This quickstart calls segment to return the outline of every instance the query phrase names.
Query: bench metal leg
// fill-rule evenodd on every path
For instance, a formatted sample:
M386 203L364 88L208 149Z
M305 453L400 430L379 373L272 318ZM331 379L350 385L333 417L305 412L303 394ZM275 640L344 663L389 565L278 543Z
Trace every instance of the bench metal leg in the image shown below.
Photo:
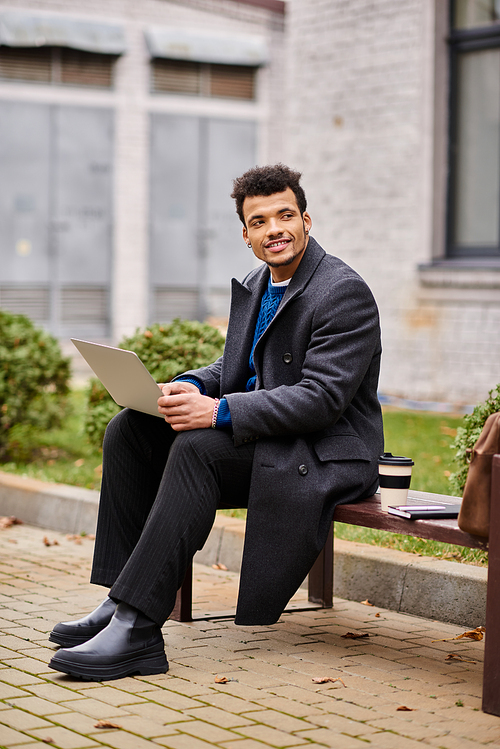
M192 602L193 580L193 566L191 562L188 568L182 585L177 592L176 600L174 608L169 618L176 621L183 622L189 622L193 621L192 614Z
M323 608L331 608L333 604L333 522L324 548L310 571L308 581L308 599L310 603ZM178 591L174 608L169 618L174 621L193 622L192 607L193 585L193 568L192 564L188 567L183 584ZM234 616L234 613L220 612L196 617L202 620ZM297 604L293 604L288 607L287 611L294 611L307 610L314 607Z
M332 522L325 546L311 569L308 579L308 600L312 603L317 604L325 608L331 608L333 605L333 524Z
M500 455L495 455L493 459L490 510L490 521L488 567L486 618L486 637L485 642L482 708L484 712L500 716L500 594Z

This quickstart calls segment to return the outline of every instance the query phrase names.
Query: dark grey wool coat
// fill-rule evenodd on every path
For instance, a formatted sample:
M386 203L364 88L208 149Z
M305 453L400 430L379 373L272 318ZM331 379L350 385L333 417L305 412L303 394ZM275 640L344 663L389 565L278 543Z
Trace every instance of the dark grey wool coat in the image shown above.
M237 625L274 624L306 575L324 545L336 505L370 495L377 487L377 458L383 451L383 429L377 390L381 350L378 311L371 292L359 275L341 260L326 253L312 237L275 316L255 347L254 360L257 377L255 392L244 392L249 373L248 362L261 300L270 275L266 264L249 274L242 284L233 279L229 327L223 356L211 366L191 372L204 382L208 396L228 398L236 446L256 439L236 621Z

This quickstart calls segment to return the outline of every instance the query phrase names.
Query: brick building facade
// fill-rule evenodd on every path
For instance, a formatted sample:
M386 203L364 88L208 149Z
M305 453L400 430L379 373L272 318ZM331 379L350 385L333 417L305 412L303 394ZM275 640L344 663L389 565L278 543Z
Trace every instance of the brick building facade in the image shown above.
M496 247L474 248L462 256L450 254L447 247L450 156L450 5L448 0L303 0L291 0L287 7L288 82L287 159L303 171L313 220L313 234L329 251L343 258L364 276L375 293L381 312L383 337L381 392L408 399L462 404L475 403L500 381L500 256ZM463 30L468 55L484 55L482 48L474 45ZM484 45L486 21L478 19ZM494 123L497 127L500 101L497 97ZM495 16L489 34L499 29ZM474 2L457 3L467 10Z
M28 312L65 340L71 334L116 341L139 326L175 315L225 317L229 277L243 275L255 262L239 238L240 229L229 198L230 178L252 164L284 161L303 172L315 237L326 250L343 258L368 280L381 310L384 349L381 393L408 399L463 404L481 400L500 379L500 240L481 227L495 224L498 186L494 173L484 187L459 175L481 173L464 167L474 158L473 140L487 141L491 150L475 159L483 169L496 158L495 113L484 113L488 137L477 139L484 124L467 121L468 112L484 111L471 97L476 66L494 64L497 24L495 3L466 0L278 0L107 0L90 0L81 8L70 0L0 0L0 159L4 172L0 194L0 217L9 224L0 241L0 305ZM50 80L26 80L22 55L32 43L30 54L52 54ZM106 86L78 79L86 63L112 75ZM68 52L76 37L81 48L77 64ZM491 6L490 16L474 17L478 6ZM495 78L483 99L495 101ZM74 189L74 174L91 175ZM90 53L89 41L97 35L101 41ZM21 128L31 121L36 137Z

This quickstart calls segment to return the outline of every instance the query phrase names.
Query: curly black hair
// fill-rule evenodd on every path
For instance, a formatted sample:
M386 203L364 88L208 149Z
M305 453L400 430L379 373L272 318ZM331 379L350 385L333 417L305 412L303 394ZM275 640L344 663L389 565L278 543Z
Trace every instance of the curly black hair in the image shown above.
M282 192L289 188L294 192L299 210L302 215L306 211L307 205L305 193L300 184L301 173L293 170L283 164L278 164L251 168L241 176L233 180L233 191L230 196L235 199L237 213L241 221L245 225L243 210L243 202L246 197L267 196Z

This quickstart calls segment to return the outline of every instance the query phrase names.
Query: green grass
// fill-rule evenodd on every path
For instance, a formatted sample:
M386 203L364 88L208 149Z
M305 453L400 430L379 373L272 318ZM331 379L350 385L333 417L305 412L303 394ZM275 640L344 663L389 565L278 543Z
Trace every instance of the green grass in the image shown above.
M384 411L385 449L395 454L410 456L415 462L412 477L411 488L422 491L451 494L448 474L454 471L453 452L450 448L456 429L462 422L462 417L439 414L404 411L387 407ZM52 482L64 483L99 490L101 477L102 452L90 446L84 433L85 396L82 391L75 391L71 394L70 413L63 427L40 435L36 453L32 461L24 463L0 463L0 470ZM483 565L487 563L487 554L481 552L425 540L337 523L334 528L336 537L352 541L388 547L415 553ZM237 517L245 517L245 510L222 511Z
M88 443L83 427L86 399L83 391L72 391L70 398L69 414L62 428L41 433L38 438L38 443L32 460L28 462L14 462L0 463L0 470L49 482L63 483L93 489L99 489L101 481L102 451L94 448Z

